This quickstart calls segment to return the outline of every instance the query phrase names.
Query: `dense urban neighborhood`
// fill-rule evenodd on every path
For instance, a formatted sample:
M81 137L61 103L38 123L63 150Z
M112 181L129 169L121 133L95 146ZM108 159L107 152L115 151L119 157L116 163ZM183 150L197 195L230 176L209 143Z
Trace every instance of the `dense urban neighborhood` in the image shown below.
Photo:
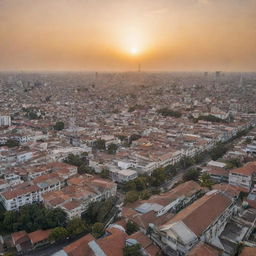
M97 72L58 72L54 73L0 72L0 255L11 256L17 255L32 256L158 256L251 256L256 254L256 73L199 72L195 73L140 72L119 73Z

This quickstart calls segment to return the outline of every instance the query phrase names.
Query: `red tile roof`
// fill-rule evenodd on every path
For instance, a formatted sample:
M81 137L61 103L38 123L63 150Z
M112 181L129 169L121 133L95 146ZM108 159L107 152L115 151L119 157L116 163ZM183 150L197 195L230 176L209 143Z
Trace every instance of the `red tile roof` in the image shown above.
M221 193L212 191L210 192L187 207L174 216L171 220L165 223L164 226L173 223L180 221L183 221L184 224L198 236L200 236L205 229L210 226L212 222L218 218L232 202L228 197Z
M240 255L241 256L255 256L256 254L256 248L252 247L247 247L243 248L243 249Z
M34 232L28 234L28 235L30 239L32 244L34 244L45 240L48 239L49 236L52 231L52 229L47 229L49 230L38 230Z
M188 254L188 256L217 256L221 255L219 251L211 246L204 243L200 243L196 245Z
M63 248L64 250L68 255L69 256L88 256L93 255L91 250L88 245L89 242L95 240L95 239L91 234L87 234L89 235L84 236L78 240L74 242Z

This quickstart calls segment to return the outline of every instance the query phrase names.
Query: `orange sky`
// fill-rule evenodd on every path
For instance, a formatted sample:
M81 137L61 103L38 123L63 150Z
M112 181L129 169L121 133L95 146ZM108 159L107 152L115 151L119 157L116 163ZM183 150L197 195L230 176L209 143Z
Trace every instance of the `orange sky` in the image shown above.
M140 61L144 70L219 70L236 71L241 70L256 71L256 0L0 0L0 70L134 70ZM138 49L138 54L133 56L130 52L131 47Z

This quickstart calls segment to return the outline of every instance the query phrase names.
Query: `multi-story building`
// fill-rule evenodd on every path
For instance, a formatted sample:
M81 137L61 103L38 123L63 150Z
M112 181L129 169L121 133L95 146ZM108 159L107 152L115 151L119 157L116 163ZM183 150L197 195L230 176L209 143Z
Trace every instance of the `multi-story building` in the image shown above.
M158 232L159 238L158 242L167 254L176 250L181 255L185 255L192 247L200 241L204 241L209 243L213 242L215 238L219 236L223 230L228 220L236 213L237 209L234 201L226 194L214 190L209 192L204 196L193 203L181 211L168 221L157 229L156 232Z
M26 182L23 183L18 185L17 185L10 190L0 193L0 199L4 207L7 211L13 210L17 210L22 206L27 204L31 204L42 200L41 197L40 188L36 185Z
M0 116L0 127L3 126L11 126L11 117L9 116Z
M247 192L251 189L254 182L256 171L256 162L250 162L242 167L235 169L231 170L229 173L229 184L236 186Z

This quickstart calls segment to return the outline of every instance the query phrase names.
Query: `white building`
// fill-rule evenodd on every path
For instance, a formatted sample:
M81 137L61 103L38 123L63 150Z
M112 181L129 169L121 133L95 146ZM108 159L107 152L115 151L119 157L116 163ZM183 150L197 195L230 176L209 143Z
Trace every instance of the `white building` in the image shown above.
M18 185L13 188L12 189L5 192L0 193L0 199L4 207L7 211L14 210L18 210L21 206L34 203L35 202L39 202L42 200L41 197L40 189L39 187L35 185L31 185L30 183L26 182L23 183Z
M247 193L251 189L253 184L256 171L256 162L250 162L244 166L236 169L231 170L229 173L229 184L232 185L239 187L243 190L247 191Z
M158 232L159 232L161 246L163 246L168 256L168 251L177 251L181 255L186 255L191 248L200 241L204 241L209 243L213 243L223 230L228 220L235 214L237 209L233 200L226 195L215 190L209 192L204 196L193 203L181 211L159 228Z
M111 171L110 174L112 180L117 182L124 183L134 179L138 176L136 171L128 169L124 170L121 170Z
M0 127L3 126L11 126L11 117L9 116L0 116Z

